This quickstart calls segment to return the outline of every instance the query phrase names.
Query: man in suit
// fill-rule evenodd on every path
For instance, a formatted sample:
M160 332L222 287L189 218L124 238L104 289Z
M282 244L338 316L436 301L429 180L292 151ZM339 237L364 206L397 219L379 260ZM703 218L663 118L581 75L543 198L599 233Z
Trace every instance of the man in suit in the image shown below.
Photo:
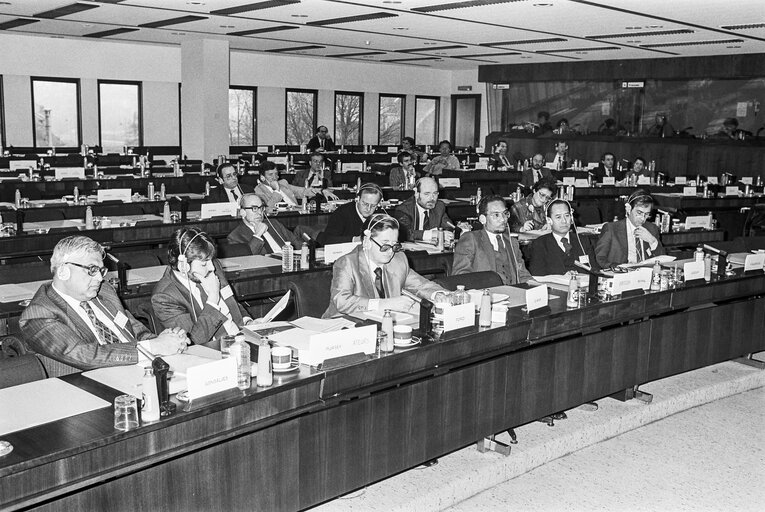
M518 244L514 237L509 237L507 218L509 214L504 199L500 196L490 195L483 198L479 204L479 220L485 229L462 234L455 246L452 273L459 274L482 271L494 271L501 277L503 284L508 285L528 282L531 277L524 264L521 252Z
M361 186L353 202L342 205L329 216L327 226L323 232L318 235L317 242L321 245L358 241L361 239L362 227L364 223L377 209L383 197L383 193L379 186L373 183L366 183Z
M595 170L595 177L597 181L602 183L604 177L613 177L617 183L624 179L624 173L615 167L615 155L610 152L606 152L602 155L600 163Z
M562 199L555 199L548 204L546 208L547 223L551 226L551 232L540 237L533 241L529 247L528 268L531 274L535 276L554 274L564 274L570 271L579 271L575 262L594 268L598 268L592 244L588 237L580 237L577 233L572 221L572 211L570 203Z
M238 204L244 194L253 192L253 187L247 184L240 184L238 178L238 173L235 166L230 163L224 163L219 165L216 171L218 178L219 185L210 191L210 195L205 200L206 203L232 202Z
M414 157L410 152L402 151L398 153L397 158L399 165L391 168L389 175L389 185L395 190L413 190L416 180L419 177L415 170L413 161Z
M315 136L308 141L307 148L309 152L327 152L336 151L336 146L331 137L328 136L328 127L321 125L323 126L319 126Z
M603 226L595 248L597 262L602 268L606 268L625 263L636 263L655 256L665 254L664 247L661 243L659 229L652 223L646 222L651 213L654 201L651 195L643 189L637 189L628 199L625 205L626 218L618 221L607 223Z
M334 263L329 306L323 316L325 318L337 315L368 311L376 311L381 312L387 309L398 311L408 311L414 304L413 300L402 295L402 289L423 298L431 299L435 293L444 289L424 278L411 269L398 241L398 222L386 214L375 214L366 221L362 243L350 253L340 258Z
M521 185L528 189L532 188L532 186L543 178L552 178L552 174L550 170L545 167L545 157L541 153L537 153L532 157L531 166L523 170L521 181Z
M437 182L433 178L425 177L417 181L414 195L397 206L394 212L394 216L400 222L402 240L431 242L435 236L435 231L440 227L453 238L454 224L447 215L445 204L438 200L439 191Z
M513 164L508 155L507 156L508 146L507 140L499 140L497 143L497 150L492 156L490 164L492 169L496 171L507 171L513 169Z
M259 171L260 177L259 179L260 183L254 188L254 193L258 195L269 209L282 201L293 206L299 206L303 197L313 197L319 190L297 186L289 184L285 179L279 179L279 172L276 166L273 162L266 161L262 163Z
M321 192L327 200L336 200L339 198L328 189L333 186L331 169L325 167L324 155L320 153L314 153L310 155L309 164L309 169L304 169L296 172L295 178L293 180L293 185L299 187L314 189Z
M280 252L282 247L287 243L291 243L294 248L300 248L302 244L298 237L275 219L266 218L262 199L257 194L246 194L242 199L240 210L242 221L227 237L228 242L233 244L238 243L248 244L253 255L263 255Z
M103 265L103 248L96 242L84 236L69 236L56 243L51 259L52 282L42 285L22 314L19 324L27 342L33 351L82 370L111 366L136 364L139 360L138 344L154 355L169 355L183 351L189 341L183 329L168 329L156 337L128 311L124 308L112 286L103 282L106 269Z
M546 219L545 211L545 207L549 201L555 197L557 193L557 186L556 182L553 178L549 177L540 180L533 185L532 192L522 200L512 205L511 212L511 227L512 231L521 233L534 230L541 230L549 229Z
M556 150L545 157L546 162L549 162L549 168L556 170L565 170L570 167L571 167L573 159L569 158L568 152L569 148L567 141L556 141L554 148Z
M439 143L439 154L431 159L423 169L423 174L427 176L438 176L442 174L444 169L452 169L450 170L460 169L460 163L457 157L452 154L452 146L451 142L447 140L444 140Z
M216 249L213 241L207 234L196 229L181 229L174 231L168 246L168 265L163 276L155 286L151 297L151 301L155 316L164 327L185 329L194 344L206 344L214 348L219 348L217 341L220 336L237 334L241 326L253 322L244 309L237 301L219 263L214 257Z

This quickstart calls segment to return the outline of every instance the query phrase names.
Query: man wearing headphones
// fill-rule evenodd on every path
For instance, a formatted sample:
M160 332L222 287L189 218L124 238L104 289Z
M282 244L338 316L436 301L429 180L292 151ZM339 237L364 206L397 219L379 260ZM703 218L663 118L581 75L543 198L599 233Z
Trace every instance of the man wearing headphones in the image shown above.
M413 190L417 179L419 177L415 170L413 160L414 158L410 152L402 151L398 153L397 158L399 165L391 168L389 176L389 182L391 187L395 190Z
M651 213L654 201L651 195L643 189L637 189L628 199L625 205L626 218L621 220L607 223L603 226L595 248L597 263L603 268L626 263L636 263L655 256L666 254L660 239L659 229L652 222L646 222Z
M393 218L384 213L371 215L364 224L362 243L351 252L341 257L334 263L329 305L323 317L328 318L336 315L370 311L383 311L387 309L399 311L408 311L414 304L414 300L402 295L402 289L423 298L431 299L436 292L446 290L424 278L411 269L398 241L398 222Z
M215 257L216 247L209 235L196 229L178 229L172 236L168 246L168 265L163 276L154 288L151 299L154 314L164 327L185 329L194 344L208 344L220 336L237 334L241 325L250 324L252 320L236 299L219 263ZM218 344L214 343L214 348L218 348Z
M552 178L551 170L545 167L546 162L543 154L537 153L532 157L531 166L523 170L521 181L521 185L527 189L531 188L537 182L544 178Z
M550 177L541 179L533 185L532 193L519 202L513 204L511 211L511 225L512 231L522 233L534 230L547 230L551 227L547 224L545 213L545 207L549 201L556 197L557 191L557 185L555 179Z
M383 193L380 187L372 182L361 185L354 201L343 205L336 209L330 216L325 230L317 236L317 242L321 245L360 241L364 223L378 208L383 197Z
M336 200L339 198L329 190L333 185L331 169L325 167L325 160L323 154L315 152L310 157L309 163L310 167L296 172L295 177L293 180L293 185L299 187L303 187L307 189L314 189L317 193L321 192L327 200Z
M51 259L52 282L43 284L22 314L19 324L26 341L35 352L82 370L111 366L135 364L139 362L138 344L154 355L168 355L182 352L189 342L183 329L167 329L156 337L124 307L112 286L103 280L107 270L103 265L104 250L98 243L85 236L69 236L56 243Z
M501 277L503 284L509 285L527 282L531 277L524 264L521 252L515 237L509 237L507 219L509 215L505 201L501 196L490 195L483 198L479 204L479 220L485 229L463 233L455 245L452 274L459 274L482 271L494 271Z
M242 221L227 237L227 241L232 244L243 243L248 245L253 255L263 255L280 252L282 247L287 243L291 243L296 249L303 245L296 235L285 227L277 219L269 219L266 215L262 199L257 194L245 194L241 201L240 214Z
M422 177L416 183L414 196L407 199L396 207L394 215L401 225L401 241L424 241L430 243L436 236L436 231L439 227L443 229L448 240L453 239L454 224L446 213L446 205L438 199L439 189L437 182L432 177ZM466 230L467 226L459 226Z
M297 186L289 184L285 179L279 179L279 172L274 162L266 161L261 164L259 171L260 175L259 179L260 183L255 187L254 191L269 208L273 207L278 203L283 202L293 206L298 206L304 197L313 197L318 191L318 189Z
M328 128L322 125L318 127L316 134L313 138L311 138L307 144L307 148L309 152L327 152L336 151L336 146L331 137L328 136Z
M552 232L541 236L532 242L529 248L528 269L533 276L540 276L553 274L557 275L579 270L575 261L591 268L598 268L592 244L587 236L583 238L579 236L573 223L573 211L569 202L562 199L555 199L546 206L546 218Z
M240 184L238 178L238 173L236 167L230 163L222 163L216 170L218 177L219 186L211 190L209 195L204 201L208 203L231 202L238 204L244 194L253 192L253 187L247 184Z

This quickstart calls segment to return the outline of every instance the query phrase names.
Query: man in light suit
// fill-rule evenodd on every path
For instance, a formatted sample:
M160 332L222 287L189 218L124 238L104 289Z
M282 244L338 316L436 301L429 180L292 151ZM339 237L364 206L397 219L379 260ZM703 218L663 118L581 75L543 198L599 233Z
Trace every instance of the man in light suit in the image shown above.
M156 355L168 355L183 351L189 341L183 329L172 329L155 336L128 311L123 306L111 285L103 282L106 269L103 265L103 248L96 242L84 236L71 236L63 239L55 246L51 260L52 282L41 286L21 316L20 325L23 334L31 349L38 353L82 370L111 366L137 364L139 359L137 345Z
M454 224L446 213L446 207L444 203L438 200L439 191L437 182L433 178L425 177L417 181L414 195L397 206L394 212L394 216L400 223L402 240L413 241L424 241L429 242L433 239L435 230L440 227L451 236Z
M333 265L333 277L330 292L330 304L323 316L325 318L341 314L369 311L383 311L387 309L398 311L408 311L414 304L413 300L402 295L402 289L420 297L431 299L436 292L446 290L424 278L411 269L398 241L398 221L386 214L374 214L366 222L362 243L350 253L338 259Z
M289 184L285 179L279 179L279 172L276 166L273 162L266 161L262 163L259 171L260 175L259 179L260 183L255 187L254 192L260 197L267 207L272 208L278 203L283 202L293 206L297 206L301 204L303 197L313 197L318 191L318 189L297 186Z
M265 214L263 202L257 194L246 194L242 199L240 211L242 221L227 237L228 242L233 244L238 243L248 244L253 255L263 255L280 252L282 247L287 243L291 243L295 249L302 247L302 243L296 235L285 227L277 219L268 219Z
M653 205L653 197L643 189L637 189L628 199L625 205L626 218L618 221L607 223L603 226L595 248L597 262L602 268L606 268L625 263L636 263L655 256L666 254L660 239L659 229L652 222L646 222L651 213Z
M214 243L206 233L193 229L178 229L172 236L168 248L168 266L163 276L155 286L152 294L151 301L155 316L164 327L185 329L194 344L206 344L212 348L219 348L217 340L220 336L238 334L240 326L253 322L244 309L237 301L218 261L214 258L216 249Z
M338 198L330 189L333 185L331 168L325 167L325 161L323 153L314 153L310 155L309 164L310 168L297 171L293 180L293 185L299 187L304 187L308 189L312 189L317 193L323 194L327 200L337 200Z
M452 274L461 274L482 271L494 271L501 277L503 284L508 285L528 282L531 277L524 264L521 252L518 244L514 237L510 237L507 229L508 225L507 218L509 214L504 200L501 196L491 195L483 198L479 205L479 220L485 229L462 234L455 246Z
M239 176L236 167L230 163L224 163L219 165L216 171L218 178L219 185L210 191L210 195L205 198L206 203L232 202L238 204L244 194L253 192L253 187L247 184L239 184Z

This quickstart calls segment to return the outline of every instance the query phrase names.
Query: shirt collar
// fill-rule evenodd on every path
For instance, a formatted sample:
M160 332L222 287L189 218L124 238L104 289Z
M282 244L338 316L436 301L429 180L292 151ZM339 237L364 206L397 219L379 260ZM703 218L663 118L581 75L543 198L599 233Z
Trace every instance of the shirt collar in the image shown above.
M80 301L72 297L61 290L52 282L52 287L56 293L57 293L64 299L67 304L73 308L79 308L82 301Z

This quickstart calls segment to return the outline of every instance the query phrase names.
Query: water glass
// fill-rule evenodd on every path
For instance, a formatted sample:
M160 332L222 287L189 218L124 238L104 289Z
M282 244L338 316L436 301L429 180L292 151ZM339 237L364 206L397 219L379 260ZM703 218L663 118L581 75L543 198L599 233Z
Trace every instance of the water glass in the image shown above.
M231 345L235 342L235 336L231 335L226 335L221 337L220 342L221 359L229 358L230 354L230 349Z
M114 399L114 428L118 430L127 431L137 428L139 425L137 401L136 397L127 394L118 396Z

